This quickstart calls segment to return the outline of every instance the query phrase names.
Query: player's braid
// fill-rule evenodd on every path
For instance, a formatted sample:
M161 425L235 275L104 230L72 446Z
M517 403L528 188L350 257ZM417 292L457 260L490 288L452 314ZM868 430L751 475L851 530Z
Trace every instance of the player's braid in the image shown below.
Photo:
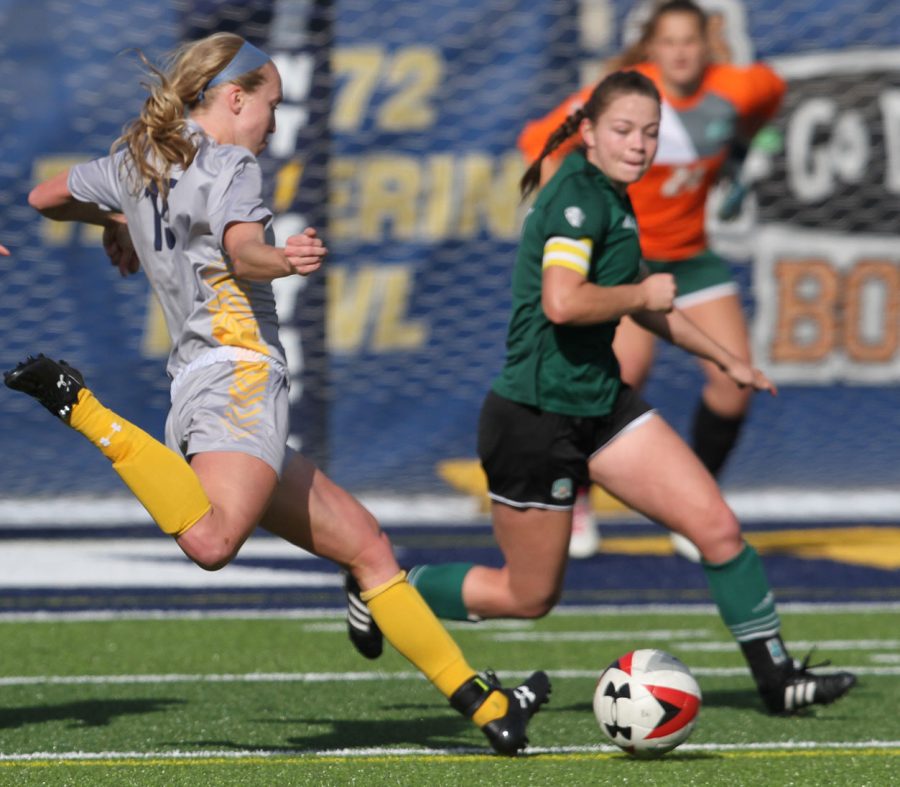
M558 148L578 130L579 125L586 115L583 108L579 108L565 119L565 120L549 137L537 159L533 161L523 175L520 181L520 191L523 198L527 197L540 183L541 173L541 165L544 159Z

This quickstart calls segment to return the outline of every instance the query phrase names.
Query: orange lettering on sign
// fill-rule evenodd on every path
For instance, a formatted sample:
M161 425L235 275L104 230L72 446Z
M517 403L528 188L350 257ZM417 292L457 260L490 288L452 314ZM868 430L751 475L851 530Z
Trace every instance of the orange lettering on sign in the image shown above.
M900 300L900 272L895 264L884 260L864 260L857 263L847 276L845 286L845 345L848 356L854 361L869 362L886 362L896 354L898 347L898 304ZM870 315L864 315L865 297L864 288L875 285L885 296L877 317L881 333L875 341L863 335L863 326Z
M837 308L839 274L827 261L820 259L781 259L774 265L774 273L778 290L778 317L776 334L772 349L772 360L776 362L812 362L824 359L833 351L838 341Z

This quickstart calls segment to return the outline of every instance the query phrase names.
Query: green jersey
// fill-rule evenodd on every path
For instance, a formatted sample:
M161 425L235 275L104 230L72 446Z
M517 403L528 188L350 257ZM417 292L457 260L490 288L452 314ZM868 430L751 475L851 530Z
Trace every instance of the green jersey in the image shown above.
M610 413L621 386L619 367L611 346L619 319L588 326L553 325L544 313L541 300L543 268L557 264L583 273L589 282L606 287L633 283L638 279L641 256L635 216L628 196L617 191L607 177L580 153L569 154L554 177L544 186L525 220L512 281L512 308L507 337L507 353L504 367L492 390L505 398L551 412L574 416L601 416Z

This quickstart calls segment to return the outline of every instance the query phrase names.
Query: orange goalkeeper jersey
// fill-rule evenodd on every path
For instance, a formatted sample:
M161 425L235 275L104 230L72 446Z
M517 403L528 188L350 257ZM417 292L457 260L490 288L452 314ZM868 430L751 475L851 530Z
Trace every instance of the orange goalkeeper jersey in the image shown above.
M666 95L656 64L644 63L634 67L654 81L663 98L659 145L654 163L641 180L629 187L629 193L639 222L642 252L646 259L675 261L692 256L706 247L705 226L705 205L709 191L727 157L730 145L736 138L750 134L776 113L785 90L785 82L766 65L759 63L744 67L727 64L713 64L707 67L701 85L695 94L685 99ZM528 123L519 137L518 146L529 162L537 159L549 135L560 126L567 116L583 105L594 89L593 84L573 95L542 119ZM553 155L564 155L578 145L578 136L574 136Z

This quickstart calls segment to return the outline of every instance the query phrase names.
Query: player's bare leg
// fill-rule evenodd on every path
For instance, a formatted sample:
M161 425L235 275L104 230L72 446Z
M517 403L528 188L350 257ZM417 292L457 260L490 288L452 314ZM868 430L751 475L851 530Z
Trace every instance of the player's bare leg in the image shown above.
M459 648L418 593L407 581L396 561L390 542L372 515L351 495L330 480L308 460L295 453L290 459L262 522L263 526L293 543L341 565L351 573L360 588L359 599L367 607L378 630L448 698L452 707L474 722L485 733L496 752L513 755L527 744L527 723L549 697L550 685L544 672L536 672L515 689L504 689L492 674L480 676L470 667Z
M752 391L740 388L713 363L699 360L706 380L693 417L691 441L692 447L708 470L715 476L719 474L738 440L752 397ZM749 362L750 352L748 331L738 295L728 295L685 307L684 313L707 333L713 336L734 355ZM681 535L673 535L673 544L678 554L695 561L699 560L699 550Z
M653 416L635 428L621 434L593 457L589 465L592 480L600 484L630 507L671 530L685 536L698 546L705 560L715 563L724 562L736 556L743 547L739 524L722 497L715 481L689 447L661 417Z
M498 568L474 565L465 576L462 588L462 596L466 608L471 615L482 618L508 617L521 618L536 618L547 614L557 603L560 597L567 560L567 552L572 512L547 510L535 508L519 509L500 503L492 502L492 519L495 538L505 560L504 567Z
M232 560L255 527L267 507L277 481L276 473L269 464L260 459L238 452L207 452L194 455L191 464L211 504L211 510L186 532L175 539L179 546L196 564L208 570L221 568Z
M658 416L620 435L590 461L591 477L636 510L689 538L702 551L703 569L721 615L745 656L764 704L772 713L792 713L811 704L829 704L844 695L857 681L850 672L813 673L807 659L799 663L790 656L780 634L781 626L773 595L757 552L743 541L738 522L723 499L711 475L679 436Z
M733 355L750 363L751 356L748 331L738 295L729 295L724 297L702 302L684 309L684 313L705 332L712 336ZM702 393L703 400L710 409L725 418L736 418L744 416L748 410L753 393L751 389L741 388L714 364L700 360L706 380Z

